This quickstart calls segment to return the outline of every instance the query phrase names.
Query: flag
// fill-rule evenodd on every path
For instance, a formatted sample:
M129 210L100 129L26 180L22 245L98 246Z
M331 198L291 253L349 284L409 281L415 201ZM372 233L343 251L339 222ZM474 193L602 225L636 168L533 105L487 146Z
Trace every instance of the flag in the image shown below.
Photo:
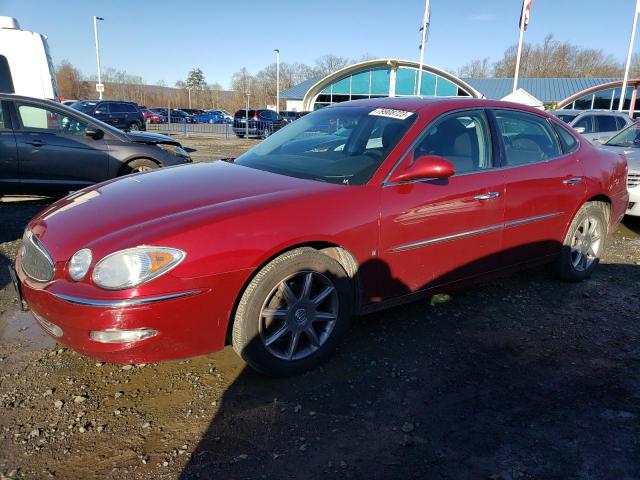
M533 0L523 0L523 2L519 24L519 28L527 29L529 22L530 12ZM640 0L637 0L637 8L640 7Z
M639 14L640 12L640 0L637 0L636 7L636 14Z
M425 9L424 15L421 27L419 30L422 33L424 29L424 33L423 38L425 39L425 43L428 35L428 31L430 23L430 0L426 0ZM419 46L420 51L423 47L422 43ZM640 0L637 1L640 2Z

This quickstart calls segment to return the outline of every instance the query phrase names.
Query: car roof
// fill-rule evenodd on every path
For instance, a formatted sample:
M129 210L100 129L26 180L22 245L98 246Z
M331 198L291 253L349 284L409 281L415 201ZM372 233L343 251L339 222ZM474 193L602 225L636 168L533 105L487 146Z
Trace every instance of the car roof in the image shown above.
M505 108L514 109L539 114L546 114L542 110L517 103L467 97L439 97L435 98L413 97L395 97L389 98L363 99L337 103L324 108L336 108L341 106L348 107L371 107L390 108L416 112L421 113L426 113L431 110L437 110L441 111L452 110L463 108L486 108L490 107L495 108Z

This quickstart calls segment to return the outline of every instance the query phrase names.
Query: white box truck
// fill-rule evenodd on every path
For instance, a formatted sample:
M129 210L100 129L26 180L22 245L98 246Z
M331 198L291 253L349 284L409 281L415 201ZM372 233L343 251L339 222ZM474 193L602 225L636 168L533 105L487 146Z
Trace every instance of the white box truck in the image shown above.
M0 93L13 93L32 97L55 100L59 99L54 67L45 35L25 30L21 30L17 20L11 17L0 16Z

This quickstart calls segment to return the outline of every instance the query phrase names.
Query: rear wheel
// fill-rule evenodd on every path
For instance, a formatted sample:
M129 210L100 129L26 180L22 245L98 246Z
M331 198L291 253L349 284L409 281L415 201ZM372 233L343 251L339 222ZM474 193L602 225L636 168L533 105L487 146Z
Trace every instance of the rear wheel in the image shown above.
M601 202L588 202L583 205L575 216L568 230L561 253L552 266L555 273L562 280L574 282L580 281L589 277L599 263L600 256L604 251L605 243L608 231L608 217L609 209L608 204Z
M246 136L243 134L237 134L235 135L239 138L243 138Z
M136 131L140 130L140 128L137 122L132 122L128 127L128 131Z
M136 159L129 162L122 167L121 175L143 172L152 170L158 168L159 166L157 163L149 159Z
M256 370L272 376L285 376L303 372L316 366L327 359L346 334L352 313L351 288L350 281L345 271L337 261L314 249L300 248L283 254L265 266L248 285L239 302L232 330L232 344L237 353Z

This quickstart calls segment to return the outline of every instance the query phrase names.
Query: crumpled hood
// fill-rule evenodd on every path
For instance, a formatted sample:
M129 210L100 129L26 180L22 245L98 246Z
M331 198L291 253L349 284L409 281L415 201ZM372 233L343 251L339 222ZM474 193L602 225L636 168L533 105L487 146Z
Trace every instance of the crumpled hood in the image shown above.
M138 143L161 144L169 144L179 146L181 146L180 142L166 135L148 132L136 131L138 132L128 132L125 134L130 140Z
M614 146L605 144L601 148L608 151L624 155L627 160L629 171L640 171L640 148Z
M56 202L33 219L29 226L44 244L56 261L65 261L79 249L99 244L120 248L136 245L164 235L179 236L183 229L242 214L248 210L255 211L276 202L288 202L316 191L336 188L336 185L293 178L220 161L213 163L205 163L166 168L124 177L81 190Z

